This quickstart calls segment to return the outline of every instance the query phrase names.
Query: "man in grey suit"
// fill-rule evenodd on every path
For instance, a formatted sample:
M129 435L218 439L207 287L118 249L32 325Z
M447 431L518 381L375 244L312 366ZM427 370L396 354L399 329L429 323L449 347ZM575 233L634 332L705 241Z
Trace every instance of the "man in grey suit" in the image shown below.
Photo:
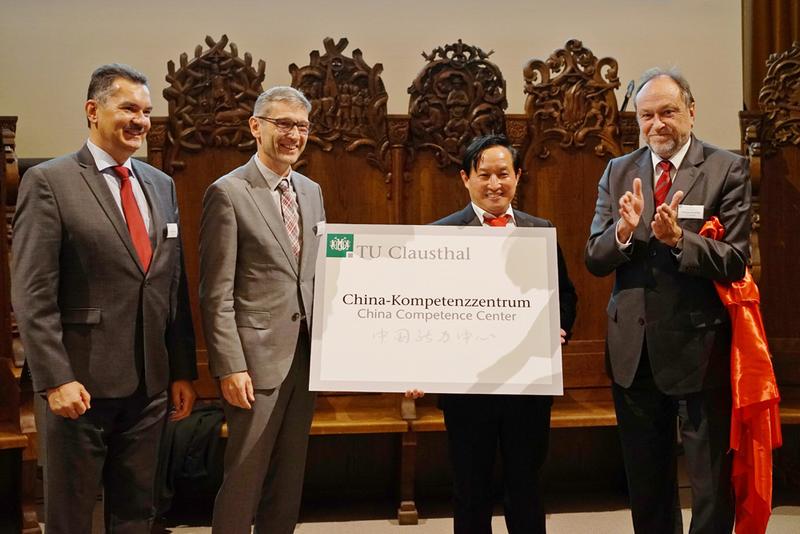
M173 181L159 170L130 158L143 142L150 127L151 102L146 77L127 66L114 64L100 67L92 74L85 109L90 130L88 142L77 153L52 160L30 169L22 180L14 223L12 299L35 390L46 393L49 409L44 422L47 452L45 466L45 518L47 533L90 534L93 510L101 481L104 488L106 533L149 533L154 513L154 483L158 446L167 410L167 387L174 403L173 421L190 414L195 396L191 381L196 377L194 340L189 311L178 228L178 211Z
M257 143L257 152L249 162L211 184L204 197L200 241L200 299L211 373L218 379L230 436L226 449L224 479L215 502L213 521L214 533L248 533L254 521L256 532L293 533L299 509L308 437L316 397L308 389L310 353L309 337L318 236L317 227L325 218L320 186L292 169L306 145L309 129L308 113L312 107L302 93L290 87L273 87L258 97L248 124Z
M678 419L693 495L691 533L731 533L734 515L731 481L731 457L728 452L731 409L730 372L731 324L713 285L742 279L749 259L750 207L751 188L745 159L700 141L691 134L696 107L687 81L674 71L654 70L645 73L635 98L637 118L645 147L610 161L599 183L598 200L585 255L586 265L597 277L617 273L608 309L607 357L613 381L613 392L626 469L634 527L637 533L682 533L676 476L676 415ZM704 222L716 215L726 229L724 240L717 241L697 235Z

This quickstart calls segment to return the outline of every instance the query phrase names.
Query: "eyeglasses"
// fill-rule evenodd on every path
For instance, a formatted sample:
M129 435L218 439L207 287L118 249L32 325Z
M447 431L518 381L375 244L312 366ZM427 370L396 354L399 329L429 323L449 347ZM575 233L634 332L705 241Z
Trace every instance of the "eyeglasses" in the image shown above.
M297 122L287 119L276 119L268 117L258 116L254 116L258 119L261 119L274 124L279 132L283 134L287 134L295 127L297 127L298 133L304 135L308 134L311 125L308 121Z

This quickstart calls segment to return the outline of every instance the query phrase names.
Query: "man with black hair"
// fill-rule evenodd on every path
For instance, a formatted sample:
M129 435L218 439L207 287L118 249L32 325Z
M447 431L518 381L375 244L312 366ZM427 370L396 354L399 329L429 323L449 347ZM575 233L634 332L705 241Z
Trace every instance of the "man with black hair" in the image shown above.
M539 472L547 453L552 400L551 396L466 394L448 394L439 396L439 404L444 413L454 480L454 533L459 534L490 534L493 502L491 491L493 466L498 443L503 460L505 519L509 534L545 533L545 517L539 492ZM521 173L518 153L504 136L488 135L475 138L465 151L460 174L472 201L464 209L433 223L438 225L461 226L485 226L490 233L495 226L552 227L550 222L512 208L511 204ZM558 262L561 339L564 343L575 320L577 297L559 247ZM420 391L409 391L407 396L420 396Z

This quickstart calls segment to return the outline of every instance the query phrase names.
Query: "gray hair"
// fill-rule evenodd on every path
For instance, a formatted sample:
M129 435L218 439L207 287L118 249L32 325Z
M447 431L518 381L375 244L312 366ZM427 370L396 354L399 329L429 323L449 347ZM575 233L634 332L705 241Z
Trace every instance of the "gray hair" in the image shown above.
M136 83L147 86L148 82L146 76L128 65L113 63L99 66L92 74L87 93L87 100L105 101L109 94L114 81L118 78L122 78L134 83Z
M679 88L682 97L688 109L695 101L688 82L685 77L681 74L677 68L666 68L657 67L646 70L642 75L634 98L634 108L636 105L636 98L646 84L653 79L662 76L668 77L674 81Z
M266 111L273 102L283 102L305 107L307 113L311 111L311 104L301 91L289 86L275 86L263 92L256 100L254 107L253 116L263 115Z

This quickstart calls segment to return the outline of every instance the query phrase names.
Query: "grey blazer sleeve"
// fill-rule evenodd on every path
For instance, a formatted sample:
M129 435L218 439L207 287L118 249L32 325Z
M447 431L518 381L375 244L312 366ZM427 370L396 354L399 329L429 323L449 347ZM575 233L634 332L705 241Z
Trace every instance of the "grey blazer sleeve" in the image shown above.
M169 358L170 376L170 381L181 380L193 380L197 378L196 355L196 349L194 331L191 315L190 303L186 275L182 240L179 235L179 259L175 266L170 293L170 316L165 335L165 341ZM177 198L174 182L170 182L171 190L171 202L174 210L175 220L179 221Z
M213 375L218 377L247 370L247 364L237 329L234 308L234 288L236 272L238 234L236 216L230 197L218 182L211 185L206 192L203 201L200 236L200 278L199 291L203 326Z
M751 225L750 217L751 197L751 187L748 164L744 158L737 157L730 160L728 168L719 170L724 178L721 187L721 194L719 198L719 218L725 230L725 235L721 241L703 237L683 226L683 250L679 257L678 270L683 273L708 278L716 282L729 283L740 280L744 277L750 254L750 246L749 242Z
M12 245L12 302L26 351L26 357L36 381L35 387L38 391L58 386L76 380L68 356L62 341L61 315L58 303L59 281L59 264L62 233L62 225L57 202L47 177L39 168L33 167L26 173L20 187L14 222L14 237Z
M612 159L608 164L598 184L598 196L595 208L595 212L590 229L590 234L585 251L585 262L589 271L596 276L606 276L614 272L618 266L630 261L632 251L637 246L635 236L632 242L632 246L625 250L620 250L616 241L616 225L618 218L616 209L618 204L618 199L612 199L610 192L610 181L614 162Z

